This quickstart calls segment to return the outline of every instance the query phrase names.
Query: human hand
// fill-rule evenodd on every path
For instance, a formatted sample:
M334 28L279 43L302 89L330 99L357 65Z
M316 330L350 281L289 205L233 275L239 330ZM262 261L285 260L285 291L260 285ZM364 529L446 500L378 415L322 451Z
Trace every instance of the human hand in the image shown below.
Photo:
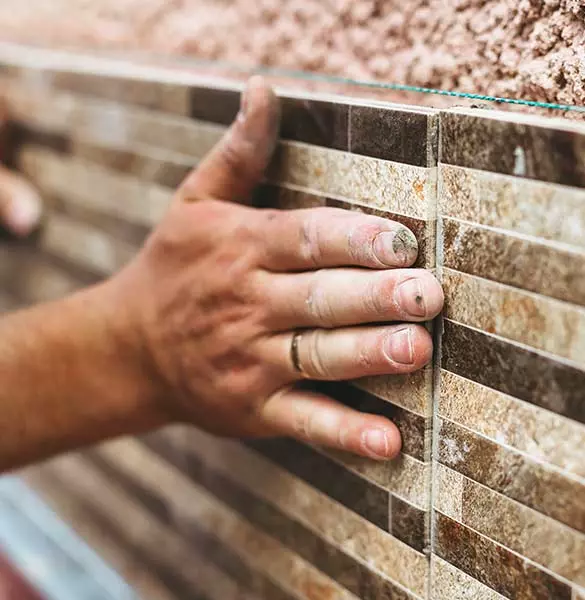
M41 215L41 199L33 187L19 175L0 165L0 226L18 237L26 237L38 226Z
M187 421L217 434L243 437L285 435L379 459L393 458L402 447L396 426L383 417L356 412L324 396L300 389L294 384L305 378L331 380L413 372L431 359L433 341L423 325L409 324L433 319L443 307L443 292L431 272L407 268L416 260L417 246L413 234L400 224L381 218L330 208L291 211L259 210L230 202L246 200L263 173L274 148L279 122L278 102L261 78L252 78L244 96L240 114L223 139L181 186L167 215L135 260L109 283L118 289L119 310L133 331L156 396L173 419ZM291 350L296 331L296 352Z

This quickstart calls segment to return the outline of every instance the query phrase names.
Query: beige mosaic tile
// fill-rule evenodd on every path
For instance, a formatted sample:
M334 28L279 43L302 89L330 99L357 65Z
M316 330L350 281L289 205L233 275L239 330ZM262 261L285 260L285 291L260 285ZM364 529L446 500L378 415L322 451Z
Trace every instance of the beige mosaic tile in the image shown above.
M312 590L312 596L337 597L341 600L356 600L355 596L324 575L311 565L269 536L253 527L195 483L187 479L171 466L133 440L124 440L102 448L103 454L112 458L117 467L130 477L139 480L145 487L154 489L163 494L167 504L176 519L176 527L180 529L192 521L230 547L253 568L265 573L282 587L309 600L311 596L306 590Z
M385 462L374 461L346 453L324 448L315 448L321 453L332 458L337 462L345 466L351 471L380 486L390 491L395 495L419 508L426 510L428 503L428 482L431 465L404 454L400 455L391 461Z
M448 165L440 165L440 192L439 209L443 214L540 238L552 240L585 248L585 190L576 188L483 171Z
M549 569L554 573L580 585L585 584L585 566L582 561L585 554L585 534L580 533L479 484L465 477L463 489L463 524Z
M200 431L186 430L181 436L178 446L196 448L199 456L208 464L231 480L280 508L293 517L300 520L334 544L396 582L417 594L423 595L427 580L428 563L424 556L326 496L296 477L281 469L266 459L234 442L219 440Z
M430 416L432 412L431 394L432 390L432 367L428 366L423 369L412 374L371 377L367 377L352 381L352 385L399 406L422 416Z
M526 403L441 369L441 383L438 407L439 414L495 441L519 450L537 459L553 464L570 473L585 479L585 425L565 418L531 404Z
M368 206L422 219L435 219L434 204L431 200L434 195L436 170L377 159L309 145L298 142L281 142L278 147L275 158L267 174L268 180L274 183L285 184L355 202Z
M43 249L71 261L80 266L105 275L109 275L118 270L132 259L135 253L135 248L119 240L115 240L101 230L53 213L43 229L41 244Z
M120 174L75 157L67 158L49 151L28 147L21 152L20 163L23 172L27 174L43 193L55 196L93 210L140 224L150 226L158 223L168 209L172 196L172 190L153 184L145 184L138 179Z
M174 531L152 518L148 511L126 493L114 482L78 456L71 456L54 462L49 468L49 473L55 473L59 481L77 492L81 492L88 503L108 515L108 520L113 521L117 529L137 547L146 549L158 563L162 563L180 579L187 583L193 593L202 593L211 600L253 600L242 588L225 573L209 562L204 555L188 544Z
M434 508L453 519L460 522L462 521L462 510L464 477L459 473L440 464L435 463L433 473L433 486Z
M571 360L585 368L585 308L577 306L471 275L461 273L446 268L441 275L446 299L445 315L452 320L534 347Z
M436 555L431 555L431 591L430 600L505 600L505 597L453 566Z

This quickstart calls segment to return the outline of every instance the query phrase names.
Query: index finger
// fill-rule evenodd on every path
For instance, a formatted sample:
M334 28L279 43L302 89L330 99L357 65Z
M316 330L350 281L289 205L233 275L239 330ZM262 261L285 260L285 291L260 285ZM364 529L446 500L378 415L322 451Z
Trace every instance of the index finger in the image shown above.
M409 267L415 262L418 254L418 243L414 234L405 226L397 222L380 217L333 208L324 207L289 211L267 211L264 238L265 247L264 267L273 271L308 270L330 267L357 266L379 269Z

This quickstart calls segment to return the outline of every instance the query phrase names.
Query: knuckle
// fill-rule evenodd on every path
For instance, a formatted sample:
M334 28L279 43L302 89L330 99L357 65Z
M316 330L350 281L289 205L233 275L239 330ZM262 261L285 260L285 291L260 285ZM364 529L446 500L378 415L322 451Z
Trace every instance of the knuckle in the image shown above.
M312 274L308 287L307 296L305 301L311 318L315 323L323 327L332 327L334 323L334 311L328 295L324 292L323 283L324 272L321 269Z
M321 264L322 252L318 222L314 211L309 211L301 221L300 234L300 245L301 255L304 260L316 267Z
M369 284L368 284L366 292L364 295L364 300L368 314L379 317L383 317L389 313L391 307L388 301L388 298L392 298L390 284L385 280L375 276Z
M322 344L321 344L323 333L316 329L307 336L306 347L306 366L302 365L310 376L316 379L330 379L330 372L325 361L323 359Z

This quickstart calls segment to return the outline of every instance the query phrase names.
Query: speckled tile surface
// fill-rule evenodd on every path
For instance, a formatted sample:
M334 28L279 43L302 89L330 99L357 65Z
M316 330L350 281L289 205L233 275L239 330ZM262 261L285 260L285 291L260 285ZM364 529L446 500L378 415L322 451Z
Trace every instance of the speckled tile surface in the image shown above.
M388 464L281 439L233 443L187 429L168 430L140 440L121 440L80 455L59 459L30 476L62 515L84 515L88 540L101 528L112 538L101 552L115 560L114 549L139 558L166 598L269 600L583 600L585 571L585 129L529 116L458 109L444 112L299 92L281 88L283 121L276 156L254 199L256 206L289 209L330 206L384 216L409 226L420 242L417 266L433 270L442 280L446 297L445 317L432 327L438 344L435 363L410 376L367 378L327 387L325 391L347 405L393 418L405 439L400 457ZM47 198L51 219L31 244L0 243L0 303L6 308L57 297L114 272L129 259L167 209L174 188L220 137L238 109L240 82L200 82L190 73L155 71L136 76L122 64L115 73L93 73L61 68L39 70L29 64L0 72L0 92L10 112L11 163L29 177ZM126 575L139 583L139 572Z

